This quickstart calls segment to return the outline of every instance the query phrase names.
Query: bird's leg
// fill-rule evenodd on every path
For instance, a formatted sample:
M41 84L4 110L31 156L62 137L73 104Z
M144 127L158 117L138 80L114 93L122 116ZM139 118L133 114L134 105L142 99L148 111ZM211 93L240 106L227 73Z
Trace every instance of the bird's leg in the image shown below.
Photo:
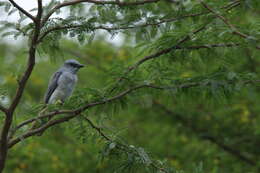
M39 125L38 123L40 119L38 117L41 117L39 116L44 115L45 111L46 113L47 107L45 104L44 106L40 112L39 111L38 115L35 121L34 121L30 130L32 130L36 129ZM41 122L40 123L41 125Z
M64 101L62 100L57 100L55 103L55 105L62 106L64 103ZM48 119L48 121L47 122L51 120L53 116L49 116Z
M57 105L61 105L59 106L63 105L64 101L59 99L60 100L58 100L54 103Z

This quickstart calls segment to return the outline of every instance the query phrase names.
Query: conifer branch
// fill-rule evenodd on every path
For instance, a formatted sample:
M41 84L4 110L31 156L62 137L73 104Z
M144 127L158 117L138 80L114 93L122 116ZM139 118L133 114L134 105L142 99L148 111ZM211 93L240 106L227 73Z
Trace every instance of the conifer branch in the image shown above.
M65 121L69 120L77 116L86 110L92 107L112 102L126 96L134 91L144 88L150 88L160 90L169 90L180 89L184 89L201 86L209 85L211 83L197 82L189 82L191 83L186 83L175 86L158 86L150 84L145 84L134 87L131 88L124 91L113 97L96 102L90 103L73 110L59 110L55 111L29 119L22 122L18 125L16 127L13 131L16 131L22 127L35 121L42 119L51 117L55 117L62 114L67 114L67 118L64 120L57 120L60 122L53 122L51 123L57 124L61 123L60 121L64 122ZM22 136L22 139L27 136L27 137L32 136L38 133L42 133L45 130L51 126L46 127L44 126L51 122L48 122L48 123L41 127L37 129L31 130ZM245 80L247 81L242 81L243 84L260 83L260 80ZM12 145L10 143L10 147L15 143L19 142L19 137L11 140ZM229 81L230 84L234 83L232 82L234 81ZM43 130L42 127L45 127ZM51 121L57 121L53 120ZM30 134L29 136L27 135Z
M128 73L133 70L135 69L142 64L147 61L153 59L157 58L172 51L173 50L174 50L178 47L183 43L191 39L191 35L190 37L191 33L192 35L196 34L205 29L207 25L205 25L193 31L187 35L182 39L177 42L174 46L164 49L155 53L145 57L136 62L134 65L130 66L126 72L127 73Z
M42 119L48 117L53 117L57 115L63 114L67 114L68 115L64 117L59 119L49 121L48 123L44 125L39 128L27 131L26 133L21 135L21 136L11 140L9 144L9 148L11 147L22 140L34 135L41 133L42 133L47 129L57 124L59 124L68 121L73 118L77 116L86 110L90 108L112 102L126 96L134 91L144 88L151 88L161 90L169 90L174 88L176 87L162 86L157 86L153 85L143 84L126 90L113 97L100 101L87 104L81 107L74 110L60 110L48 113L49 114L42 115L35 118L30 119L23 122L17 126L16 130L27 124L28 124L39 119ZM199 85L199 83L189 83L178 86L178 88L187 88L194 87Z
M157 22L151 23L146 23L133 26L124 26L114 27L100 26L96 26L91 28L92 31L97 30L105 30L109 32L111 31L120 30L125 30L139 28L151 26L159 26L160 24L172 22L184 19L190 17L194 17L203 15L208 13L203 12L201 13L199 13L189 14L178 17L167 19L161 19ZM77 25L59 26L54 27L49 29L43 33L40 37L38 41L38 43L42 42L45 37L52 32L62 30L69 29L73 29L85 27L81 24L79 24Z
M100 5L106 5L108 4L113 5L117 5L121 7L126 6L135 6L142 5L150 3L155 3L161 1L159 0L148 0L132 2L122 2L118 0L113 1L109 1L93 0L72 0L70 1L66 1L62 3L58 4L52 8L48 14L43 18L43 20L42 24L44 25L55 11L61 8L74 5L81 3L90 3Z
M83 117L93 129L97 131L99 135L103 137L103 138L109 142L113 142L113 140L109 138L106 134L103 133L102 129L94 124L89 118L85 117ZM153 161L151 164L151 166L157 170L160 170L162 172L167 173L169 172L162 167L157 166ZM117 149L125 151L126 150L122 148L126 148L128 147L124 145L124 144L116 142L116 146L115 146Z
M234 25L230 23L228 19L221 15L217 12L215 11L205 3L204 4L203 0L199 0L203 7L204 7L215 15L225 23L231 30L234 35L237 35L242 38L247 39L251 39L257 41L257 39L252 36L245 34L239 31ZM260 46L256 46L256 49L260 49ZM232 7L234 7L233 5Z

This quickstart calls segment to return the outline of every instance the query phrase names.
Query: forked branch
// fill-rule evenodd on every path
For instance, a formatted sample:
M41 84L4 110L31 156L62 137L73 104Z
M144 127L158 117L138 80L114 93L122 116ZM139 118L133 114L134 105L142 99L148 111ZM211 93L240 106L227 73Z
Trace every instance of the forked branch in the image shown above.
M40 33L40 24L42 12L42 0L38 0L38 11L36 19L35 17L34 17L18 5L12 0L9 0L13 5L15 7L22 13L33 20L35 25L35 26L32 38L30 44L28 60L26 69L21 78L18 82L18 86L14 97L11 102L11 104L8 109L1 108L1 110L5 111L5 118L2 130L1 129L0 150L0 172L2 172L4 168L8 150L8 134L13 120L14 112L20 101L24 91L27 82L33 70L35 62L35 58L36 46L37 40Z
M37 19L28 12L20 6L13 0L9 0L10 3L15 7L22 13L28 17L35 22L36 20Z

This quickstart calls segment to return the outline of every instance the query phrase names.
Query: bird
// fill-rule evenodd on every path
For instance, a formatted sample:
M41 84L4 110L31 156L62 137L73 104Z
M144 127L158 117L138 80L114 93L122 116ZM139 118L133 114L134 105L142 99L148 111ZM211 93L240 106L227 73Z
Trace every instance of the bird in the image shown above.
M44 102L45 104L41 111L40 110L39 116L40 116L45 113L46 109L47 109L47 105L51 104L55 104L59 102L64 103L64 102L73 92L75 86L78 80L77 73L78 72L80 68L84 67L84 65L79 63L78 61L73 59L69 59L64 62L63 66L58 69L52 76L49 82L47 90L44 97ZM31 130L38 128L39 124L35 120L32 126ZM42 125L47 122L50 121L52 117L49 117L47 121L43 119L40 123ZM44 131L37 133L37 137L42 135Z
M54 104L61 100L62 104L68 97L70 97L78 80L77 73L78 72L80 68L84 67L84 65L79 63L78 61L73 59L70 59L65 61L63 66L58 69L52 76L49 82L47 90L45 94L44 101L45 104Z

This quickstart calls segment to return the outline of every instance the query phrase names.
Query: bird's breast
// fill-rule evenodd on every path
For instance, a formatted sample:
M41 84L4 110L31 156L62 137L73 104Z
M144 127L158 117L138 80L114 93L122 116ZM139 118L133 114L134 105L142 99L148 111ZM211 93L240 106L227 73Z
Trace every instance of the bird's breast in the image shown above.
M64 76L63 74L59 81L59 86L61 86L63 88L71 88L71 87L73 88L77 81L77 76L73 74L69 73L65 73Z
M69 73L64 73L66 74L63 74L59 80L58 85L58 90L59 94L64 96L65 97L66 97L70 96L74 88L77 81L77 76L73 74Z

